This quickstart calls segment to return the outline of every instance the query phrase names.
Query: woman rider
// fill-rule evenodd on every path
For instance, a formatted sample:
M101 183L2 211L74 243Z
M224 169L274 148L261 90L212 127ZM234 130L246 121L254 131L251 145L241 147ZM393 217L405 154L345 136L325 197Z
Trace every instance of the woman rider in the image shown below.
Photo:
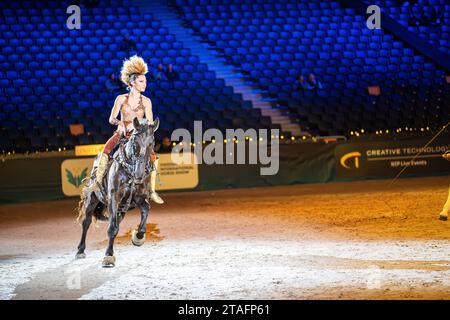
M121 71L121 81L125 83L128 87L129 93L120 95L116 99L110 115L109 122L114 125L118 125L118 129L114 133L112 137L107 141L101 154L99 160L96 175L96 180L89 188L93 191L100 186L108 164L111 151L117 144L122 136L129 138L133 129L133 120L136 116L139 120L145 118L153 125L152 103L150 99L142 95L146 88L146 79L145 75L148 71L147 65L142 58L136 55L124 61ZM159 160L154 153L151 158L155 161L154 169L151 171L150 180L150 200L160 204L165 203L155 191L156 179L156 170ZM121 120L116 119L120 111Z

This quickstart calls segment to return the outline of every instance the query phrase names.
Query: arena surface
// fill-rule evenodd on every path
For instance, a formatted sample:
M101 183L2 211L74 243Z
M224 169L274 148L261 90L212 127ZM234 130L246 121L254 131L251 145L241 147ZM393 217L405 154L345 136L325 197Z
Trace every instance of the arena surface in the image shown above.
M137 210L125 216L115 248L116 267L107 269L100 267L106 245L106 223L90 229L87 240L87 259L74 260L81 229L75 221L77 200L72 200L0 206L0 299L288 299L450 299L450 222L439 221L437 217L447 197L450 176L399 180L389 189L389 180L288 186L163 194L166 205L154 205L149 217L147 241L142 247L134 247L130 240L130 229L138 224Z

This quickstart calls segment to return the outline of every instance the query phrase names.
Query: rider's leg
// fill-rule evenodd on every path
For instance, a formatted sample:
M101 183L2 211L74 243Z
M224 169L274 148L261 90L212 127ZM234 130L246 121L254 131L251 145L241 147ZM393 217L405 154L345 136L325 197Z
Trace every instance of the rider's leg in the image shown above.
M99 159L96 172L96 178L95 182L88 186L88 191L94 191L99 189L101 185L104 176L108 165L109 159L109 155L112 149L116 146L119 141L121 137L121 133L116 131L110 139L106 143L102 152L99 156Z
M150 178L150 200L154 201L155 203L162 204L164 203L163 199L161 198L155 190L156 186L156 177L157 173L156 169L158 166L159 162L159 158L155 160L154 161L154 170L151 171Z

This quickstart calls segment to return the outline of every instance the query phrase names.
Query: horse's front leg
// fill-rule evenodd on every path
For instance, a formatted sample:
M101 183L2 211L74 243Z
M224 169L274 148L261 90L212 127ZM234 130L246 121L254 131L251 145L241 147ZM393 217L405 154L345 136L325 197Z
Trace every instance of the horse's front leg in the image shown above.
M145 198L143 198L139 206L138 206L140 210L141 214L141 220L139 225L138 230L133 229L132 236L132 243L137 246L140 246L145 242L146 224L150 206L148 202Z
M119 231L119 217L118 204L121 202L117 199L117 195L112 195L108 208L109 212L109 224L108 233L109 241L108 245L103 262L103 267L114 267L115 265L114 249L113 248L115 238Z

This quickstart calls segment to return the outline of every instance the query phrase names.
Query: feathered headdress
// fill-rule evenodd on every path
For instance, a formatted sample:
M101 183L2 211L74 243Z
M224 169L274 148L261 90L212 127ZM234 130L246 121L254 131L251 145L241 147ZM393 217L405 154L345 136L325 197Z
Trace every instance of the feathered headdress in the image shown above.
M134 55L128 59L124 60L123 65L121 71L121 81L127 85L127 86L131 86L131 82L133 81L135 77L141 75L145 75L148 71L148 69L147 65L143 59L143 58L136 55Z

